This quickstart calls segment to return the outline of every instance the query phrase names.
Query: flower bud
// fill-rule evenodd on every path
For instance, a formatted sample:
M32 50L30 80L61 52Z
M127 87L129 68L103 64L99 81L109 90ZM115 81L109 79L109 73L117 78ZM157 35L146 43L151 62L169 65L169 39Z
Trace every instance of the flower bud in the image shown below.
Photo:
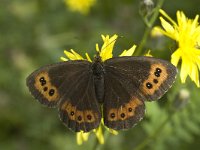
M141 0L140 3L140 7L139 12L141 16L146 17L152 14L152 12L154 8L154 2L151 0Z
M190 92L186 89L181 89L177 95L175 100L174 103L174 108L176 109L180 109L184 107L188 102L190 98Z

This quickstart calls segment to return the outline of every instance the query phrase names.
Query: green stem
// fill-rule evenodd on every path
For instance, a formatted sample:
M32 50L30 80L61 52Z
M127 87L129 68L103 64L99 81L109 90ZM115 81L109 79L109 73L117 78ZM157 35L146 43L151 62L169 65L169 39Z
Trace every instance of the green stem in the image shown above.
M144 45L145 45L150 32L159 14L159 8L160 10L164 2L164 0L158 0L157 6L155 7L154 12L151 18L148 23L149 24L145 23L147 24L144 34L140 43L136 51L135 50L135 55L137 56L142 54L142 52Z
M98 143L98 139L97 138L93 147L92 150L98 150L100 146L99 141Z

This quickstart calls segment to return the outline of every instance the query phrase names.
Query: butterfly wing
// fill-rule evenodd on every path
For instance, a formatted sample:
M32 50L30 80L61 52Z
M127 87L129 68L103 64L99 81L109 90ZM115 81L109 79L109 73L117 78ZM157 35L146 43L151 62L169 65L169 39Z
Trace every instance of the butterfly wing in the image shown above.
M103 107L103 112L104 124L109 128L111 128L117 130L126 129L130 128L140 120L143 118L145 111L145 107L143 99L138 95L132 91L132 94L129 88L132 87L134 90L133 86L125 81L126 80L122 81L123 76L118 75L111 72L107 73L106 72L105 81L105 91Z
M56 107L61 98L61 96L65 94L65 91L62 90L64 84L67 87L69 83L68 79L71 78L87 68L89 64L87 62L83 61L71 61L67 62L62 62L45 66L35 71L27 77L26 82L27 85L32 95L41 103L49 107ZM63 83L66 82L65 84Z
M109 127L117 130L130 128L143 118L145 110L144 101L146 100L150 101L158 99L170 88L175 79L177 73L177 69L173 65L166 61L150 57L119 57L117 58L113 58L108 60L104 62L105 68L105 92L103 108L104 121L105 125Z
M89 73L91 72L85 72L85 75L80 78L82 79L76 80L79 82L75 85L71 85L71 89L67 90L68 94L63 97L61 101L60 109L59 110L60 114L60 118L64 123L67 126L72 130L77 132L81 131L88 132L93 129L97 128L101 120L101 115L99 105L97 101L95 93L94 82L92 74Z
M62 122L74 131L79 131L81 130L86 132L95 128L98 126L101 119L101 115L100 111L99 106L96 99L94 89L94 83L90 69L91 69L91 63L87 61L81 60L79 61L68 61L42 67L31 74L27 79L27 85L30 91L35 98L41 103L47 106L52 107L59 106L59 112Z

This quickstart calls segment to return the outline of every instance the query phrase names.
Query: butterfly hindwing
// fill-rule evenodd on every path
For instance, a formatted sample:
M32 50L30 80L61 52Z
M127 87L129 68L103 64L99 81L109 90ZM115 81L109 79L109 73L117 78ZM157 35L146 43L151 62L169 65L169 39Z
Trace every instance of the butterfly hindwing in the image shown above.
M144 101L147 100L155 100L161 97L171 86L174 81L177 71L173 65L166 61L150 57L117 57L106 60L104 64L105 68L105 92L103 108L104 121L105 125L109 127L117 130L126 129L130 128L143 118L145 110Z
M84 75L80 78L79 78L78 82L74 81L72 81L77 83L75 84L67 90L66 91L67 94L62 98L59 111L60 113L60 118L66 126L72 130L77 132L82 131L87 132L93 129L97 128L101 120L101 115L99 105L97 101L94 89L94 82L92 74L89 72L82 73L86 75Z
M132 87L133 89L132 85L129 85L125 80L121 79L119 74L115 74L114 72L110 71L106 73L105 80L105 93L103 107L104 124L109 128L111 128L117 130L126 129L130 128L143 118L145 110L145 107L143 99L140 96L130 92L128 88Z

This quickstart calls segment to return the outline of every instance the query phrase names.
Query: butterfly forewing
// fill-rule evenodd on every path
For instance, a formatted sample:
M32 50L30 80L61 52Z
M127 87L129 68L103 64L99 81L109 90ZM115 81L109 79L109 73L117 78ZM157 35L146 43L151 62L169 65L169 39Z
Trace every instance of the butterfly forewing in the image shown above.
M168 62L160 59L158 59L151 57L130 57L126 56L128 57L123 57L113 58L106 61L105 62L105 66L106 70L109 70L116 73L119 73L120 77L122 80L126 78L127 82L130 82L134 87L134 89L132 89L135 93L139 94L145 97L144 101L145 100L155 100L160 98L172 85L175 80L177 72L177 70L175 66Z
M50 65L45 66L35 71L30 75L28 77L26 81L26 83L32 95L41 103L50 107L55 107L61 98L65 93L65 91L60 87L63 87L68 88L70 85L69 78L73 77L75 74L80 73L87 69L90 64L88 62L84 61L70 61L66 62L62 62Z

